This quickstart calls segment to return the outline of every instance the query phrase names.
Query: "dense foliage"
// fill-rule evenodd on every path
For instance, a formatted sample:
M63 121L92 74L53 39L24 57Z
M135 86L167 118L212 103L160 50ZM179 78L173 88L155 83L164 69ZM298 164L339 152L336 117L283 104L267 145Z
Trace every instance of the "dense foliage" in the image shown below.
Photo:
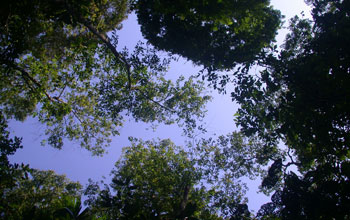
M199 180L199 176L194 167L192 162L188 159L185 152L177 147L167 139L159 143L143 142L138 143L134 142L132 146L124 149L123 158L116 163L116 168L112 173L113 178L109 188L105 188L95 200L90 199L94 204L101 214L108 214L108 219L154 219L157 217L160 219L173 219L188 216L198 216L204 206L200 196L204 193L199 189L195 189L194 186ZM97 193L94 188L90 191L93 195ZM110 187L116 193L113 196Z
M307 1L312 7L313 21L296 17L291 20L290 31L280 52L272 51L261 58L258 62L266 67L259 76L248 74L243 71L237 74L235 92L231 95L241 106L237 114L237 122L247 136L256 135L266 143L265 148L283 141L289 152L281 154L278 167L274 162L270 169L269 176L265 182L265 188L271 188L278 182L284 179L284 185L282 189L282 203L279 203L282 219L345 219L349 218L349 178L348 167L350 152L349 144L350 138L349 104L350 92L349 87L350 79L349 40L348 36L350 20L349 16L350 6L349 1ZM292 164L300 171L299 176L286 170Z
M152 0L139 0L137 3L137 14L143 36L158 49L181 55L199 65L202 65L210 70L223 70L230 69L239 64L252 62L259 53L273 41L280 23L281 17L280 13L269 5L269 0L233 1L229 0L185 1L176 0L178 1L164 0L160 1Z
M259 169L252 164L235 164L233 156L245 158L247 151L257 150L259 145L255 140L247 141L238 133L234 133L226 137L222 136L215 140L203 140L199 142L196 150L192 152L187 152L181 147L175 145L170 140L146 141L131 139L132 146L124 148L123 154L112 172L112 183L104 184L104 188L100 189L99 184L91 182L85 193L89 198L86 202L97 216L104 217L108 219L182 219L186 217L190 219L218 219L231 218L244 216L249 217L250 213L243 194L245 185L240 182L240 178L249 174L258 175ZM244 148L251 143L254 145L249 150ZM224 160L232 158L232 162L226 164Z

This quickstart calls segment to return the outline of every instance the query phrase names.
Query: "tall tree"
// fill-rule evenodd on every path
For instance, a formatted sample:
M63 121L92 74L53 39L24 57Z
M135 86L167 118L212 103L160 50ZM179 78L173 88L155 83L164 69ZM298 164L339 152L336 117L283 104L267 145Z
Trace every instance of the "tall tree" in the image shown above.
M284 141L288 147L294 149L299 160L305 165L309 164L316 160L320 163L327 160L328 156L333 156L343 161L349 152L348 144L350 139L349 128L350 124L349 117L349 103L350 91L347 85L350 81L349 73L349 50L345 50L347 45L339 42L348 42L347 33L350 21L347 15L349 8L347 1L315 1L313 10L314 24L310 21L296 18L292 19L290 28L291 32L287 37L284 47L278 56L268 55L264 61L267 67L261 74L261 78L256 78L252 75L239 74L237 79L238 85L232 95L241 105L237 121L242 127L244 132L248 135L257 133L266 140L275 140L280 139Z
M170 140L152 141L142 141L132 138L132 146L124 149L122 158L116 163L116 167L112 172L112 184L105 184L101 190L98 183L91 183L84 193L88 196L87 204L97 216L107 214L108 219L182 219L186 218L191 219L247 219L251 216L244 195L245 187L239 179L247 175L253 178L261 174L262 168L255 164L258 159L262 165L265 160L255 156L255 152L260 150L260 143L255 139L247 140L239 133L234 133L226 136L222 136L217 139L201 140L195 145L188 145L189 152L173 144Z
M97 154L102 154L110 140L110 136L118 134L126 116L130 115L137 120L148 122L183 123L190 129L195 125L195 118L203 115L202 107L210 97L200 95L204 85L180 77L175 83L165 79L164 75L167 70L170 58L161 59L154 49L139 44L132 53L117 50L117 34L113 32L111 37L107 36L107 31L116 31L121 27L121 23L129 13L129 2L125 0L103 1L97 0L75 1L21 1L7 1L1 11L0 72L1 76L0 89L0 106L7 118L22 120L29 116L35 117L46 126L47 143L61 149L64 139L79 141L81 146Z
M201 177L195 169L193 161L190 161L185 152L180 148L176 146L168 140L163 140L158 143L152 142L137 142L137 140L132 140L132 146L124 149L122 159L116 163L116 168L112 173L113 178L111 184L98 195L97 199L92 197L89 202L93 204L93 207L103 213L108 213L109 218L124 219L182 219L186 217L194 217L199 218L205 203L202 197L204 193L202 189L195 187ZM97 196L95 190L90 190L93 196ZM112 194L110 189L117 193Z
M348 208L349 204L349 179L348 164L350 152L349 147L350 135L349 104L350 92L348 84L350 83L349 67L349 43L348 33L350 29L350 20L348 14L350 10L349 1L337 1L329 0L315 1L307 1L312 7L313 21L296 17L291 20L290 31L280 52L276 50L266 54L258 63L264 65L265 69L258 75L248 74L245 70L236 74L235 80L236 84L235 91L232 96L241 106L237 113L237 121L246 135L256 135L264 142L267 149L281 141L285 144L287 149L280 159L275 159L262 185L263 188L273 188L280 181L285 182L280 189L279 196L275 196L275 203L280 210L279 215L271 204L262 207L261 213L268 213L286 219L344 219L349 218ZM287 168L293 165L298 169L298 174L291 173Z
M192 160L196 161L196 166L201 172L201 185L212 192L208 206L211 211L215 212L219 210L220 215L225 218L240 219L244 219L251 214L246 203L249 201L245 197L246 190L248 189L245 183L247 179L255 179L265 173L264 168L272 157L276 157L276 150L268 152L264 150L262 141L254 137L246 138L241 132L234 132L230 134L220 136L216 139L212 138L199 140L195 145L188 145L189 149L192 149ZM246 180L242 181L243 177Z

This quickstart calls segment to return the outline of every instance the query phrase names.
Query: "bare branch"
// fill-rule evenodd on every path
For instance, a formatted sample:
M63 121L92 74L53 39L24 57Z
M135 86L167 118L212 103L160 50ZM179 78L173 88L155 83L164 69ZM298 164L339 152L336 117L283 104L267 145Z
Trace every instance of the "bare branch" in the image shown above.
M288 148L287 154L291 162L289 162L286 164L281 166L285 167L286 170L289 166L294 165L299 166L303 164L294 161L292 155L290 153L291 150L292 149Z
M291 154L290 153L291 149L289 147L287 153L289 157L289 158L293 164L294 163L295 163Z

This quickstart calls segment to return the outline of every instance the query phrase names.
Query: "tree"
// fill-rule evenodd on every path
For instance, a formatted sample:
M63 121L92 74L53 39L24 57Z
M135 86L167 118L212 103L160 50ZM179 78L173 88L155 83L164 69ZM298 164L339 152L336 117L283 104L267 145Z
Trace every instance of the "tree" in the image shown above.
M8 219L53 219L55 211L66 206L65 200L64 198L68 196L73 198L80 199L82 186L77 182L69 181L65 176L56 174L52 171L43 171L32 169L30 169L25 177L16 178L15 184L13 186L2 189L1 213L1 218Z
M281 210L281 215L283 219L350 219L350 214L349 210L350 204L349 194L350 190L349 179L341 175L339 175L337 171L331 170L327 167L321 167L306 174L301 178L292 173L287 177L285 185L281 194L281 200L283 207Z
M7 216L9 220L11 215L10 213L15 211L11 210L13 205L6 200L6 194L8 190L14 188L17 184L19 180L23 179L28 178L29 166L22 164L11 164L7 156L13 155L16 151L18 149L22 148L21 139L17 137L10 138L10 134L7 128L7 122L4 117L0 110L0 153L1 151L0 160L0 193L1 197L0 206L0 218L3 219ZM16 219L15 217L11 219Z
M7 156L13 155L17 149L22 148L21 139L17 137L10 138L10 134L7 129L7 123L4 116L0 113L0 150L1 154L0 161L0 193L1 197L0 206L0 219L16 220L22 219L92 219L93 215L89 215L89 210L87 209L80 213L81 208L80 203L81 192L82 186L77 182L73 182L69 180L63 175L58 175L51 171L42 171L29 168L29 165L19 164L11 164ZM74 215L69 218L69 215L62 215L62 210L66 210Z
M308 172L301 177L292 172L285 176L285 183L281 189L281 190L276 191L272 198L272 202L263 205L256 216L260 219L270 219L273 217L280 219L350 219L350 214L349 210L350 204L350 198L349 200L350 191L349 180L345 172L348 162L343 162L343 171L338 170L334 170L334 168L323 166Z
M238 85L232 95L241 105L238 115L237 121L247 135L258 134L269 142L279 139L284 141L289 148L294 149L300 161L306 166L316 160L320 163L324 162L329 156L334 156L340 160L344 160L349 151L348 145L350 124L348 110L349 89L347 85L350 79L348 72L349 66L348 61L349 55L343 43L348 41L346 31L350 21L346 14L349 6L347 2L325 1L315 1L313 11L314 23L304 19L293 18L290 25L291 32L287 37L284 47L277 58L270 53L263 61L267 67L261 74L261 78L255 78L251 75L240 74L237 79Z
M187 217L191 219L249 219L251 215L244 197L245 186L239 179L247 175L253 178L262 173L262 168L254 162L258 160L263 164L265 160L255 156L255 152L259 150L260 143L255 139L246 139L239 133L233 133L226 136L221 136L216 139L201 140L195 145L188 144L187 152L182 148L173 144L170 140L150 141L143 141L131 138L131 146L124 148L122 158L116 163L116 167L112 172L112 183L104 185L102 190L98 183L91 182L84 193L88 198L86 203L97 217L107 215L106 219L183 219Z
M56 148L62 148L64 139L79 141L81 146L98 155L103 153L112 135L117 135L127 116L132 116L136 121L174 123L185 124L190 131L195 125L195 118L204 116L202 107L210 98L199 94L204 90L202 83L197 83L192 79L186 80L182 77L174 83L164 77L171 58L161 59L155 50L140 43L132 53L117 50L117 30L130 11L128 0L102 1L98 0L72 1L16 1L5 2L6 7L1 9L0 73L2 79L0 83L1 92L0 101L1 108L6 117L23 121L27 116L35 117L46 126L47 143ZM107 36L108 31L112 31L112 37Z
M160 1L150 0L138 0L135 4L137 14L143 36L158 49L181 55L198 65L202 65L211 71L231 69L238 64L243 64L252 62L258 53L272 42L280 25L281 16L279 12L271 7L268 0L250 1L233 1L227 0L219 1L215 0L203 1L175 1L164 0Z
M116 169L112 172L113 178L110 187L102 191L97 199L90 199L90 205L93 201L96 210L97 206L102 213L108 213L109 218L126 219L181 219L185 217L194 218L199 218L200 214L205 203L202 199L203 189L197 189L195 186L198 182L200 178L199 174L195 169L193 162L189 160L186 153L180 148L176 146L168 140L163 140L158 143L152 142L138 142L134 139L130 148L124 148L123 154L123 158L116 163ZM115 195L111 195L110 188L117 193ZM90 191L94 194L97 192Z
M350 125L349 116L349 68L349 44L348 34L350 21L348 14L350 7L349 1L334 1L330 0L314 1L306 1L313 7L312 11L313 21L296 17L291 20L290 31L280 52L273 48L256 62L266 67L259 75L247 74L247 69L236 73L236 83L235 92L231 95L241 106L237 113L237 122L246 136L258 136L265 144L265 148L283 141L287 149L280 152L280 159L275 158L267 176L263 187L270 189L280 183L278 195L273 203L264 205L261 210L261 216L273 216L284 219L349 219L349 190L348 181L350 177L347 171L349 156L349 129ZM287 170L292 165L297 166L299 173L295 174Z
M202 139L196 142L195 146L191 145L187 146L192 150L192 160L196 161L196 166L202 174L201 179L201 184L212 193L210 198L209 209L214 212L219 212L224 219L250 219L252 215L249 210L247 204L248 201L245 195L247 188L245 183L248 178L252 180L260 176L265 176L265 168L267 164L271 159L279 156L277 153L277 146L272 146L267 152L264 147L264 143L256 137L252 137L248 138L240 132L232 132L232 133L215 138ZM243 177L245 180L241 181Z
M1 175L0 183L0 191L3 192L5 188L11 187L15 185L15 179L20 177L24 177L25 171L29 168L21 163L21 165L17 164L11 164L7 156L13 155L18 148L19 149L23 147L21 144L21 139L17 137L10 138L10 133L7 129L8 125L1 111L0 112L0 154L1 152L0 159L0 177Z

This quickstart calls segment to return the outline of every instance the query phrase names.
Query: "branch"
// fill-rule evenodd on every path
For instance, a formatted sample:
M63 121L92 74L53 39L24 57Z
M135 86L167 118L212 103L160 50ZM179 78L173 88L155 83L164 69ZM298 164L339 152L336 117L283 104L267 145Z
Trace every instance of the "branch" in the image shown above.
M36 89L32 87L32 86L26 77L23 76L23 74L22 74L22 78L23 78L26 84L33 93L37 92L34 90Z
M114 47L107 35L104 34L99 32L96 28L91 25L89 21L80 16L75 14L68 4L66 4L67 8L71 15L77 19L77 21L81 23L86 27L98 38L102 41L118 60L119 60L126 66L128 78L129 86L128 84L129 91L131 88L131 67L126 58L117 51L115 45Z
M63 93L66 88L67 84L65 84L63 88L57 98L59 99Z
M181 204L181 206L180 209L181 207L181 211L182 213L185 209L186 205L188 201L189 194L190 188L191 187L187 185L184 190L183 198Z
M295 163L291 154L290 153L291 149L288 147L287 155L288 155L291 161L291 163L295 164Z
M290 154L290 150L292 149L288 148L287 154L289 158L291 161L292 162L289 162L285 165L281 165L284 167L285 167L286 170L289 166L294 165L299 166L303 164L294 161L292 155Z
M16 65L11 65L12 67L20 72L23 78L24 79L31 90L34 90L29 84L26 78L33 82L36 87L39 88L50 101L54 102L58 101L62 103L66 103L64 101L57 97L51 97L46 91L40 83L35 79L26 71L20 67L19 67Z
M57 97L53 97L48 94L39 82L30 75L30 74L20 67L17 66L13 64L11 66L15 69L21 72L21 74L24 80L30 89L34 92L35 92L35 89L32 87L28 81L28 79L40 90L41 90L48 99L52 102L59 102L67 104L66 103L66 102L59 98L61 96L64 89L62 90L61 94ZM73 108L72 107L72 112L73 114L82 125L83 123L83 121L78 114L78 111Z
M75 109L73 108L72 107L72 112L75 117L77 118L81 125L82 123L83 125L83 121L82 120Z
M140 89L136 88L135 90L139 91L141 95L142 96L148 100L154 103L162 108L163 108L171 112L176 113L176 111L172 109L170 109L170 108L163 105L159 102L154 100L148 96L143 93Z
M189 193L191 188L189 185L186 185L184 188L183 197L181 201L179 209L177 215L180 217L182 217L183 213L185 210L186 206L188 202Z

